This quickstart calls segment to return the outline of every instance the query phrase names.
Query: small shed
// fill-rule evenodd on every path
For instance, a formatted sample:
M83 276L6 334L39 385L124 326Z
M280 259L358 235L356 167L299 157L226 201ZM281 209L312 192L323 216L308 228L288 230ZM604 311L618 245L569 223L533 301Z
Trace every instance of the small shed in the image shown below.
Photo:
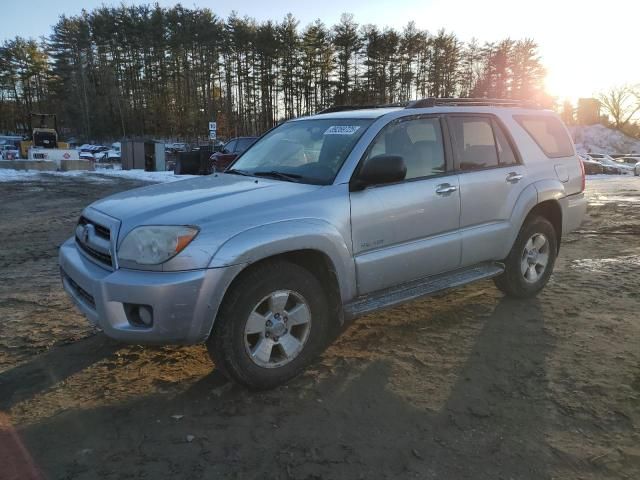
M161 141L137 140L123 140L121 143L121 155L122 167L124 170L137 169L143 169L147 171L165 171L165 144Z
M138 140L123 140L121 143L121 156L122 170L141 169L145 169L145 142Z

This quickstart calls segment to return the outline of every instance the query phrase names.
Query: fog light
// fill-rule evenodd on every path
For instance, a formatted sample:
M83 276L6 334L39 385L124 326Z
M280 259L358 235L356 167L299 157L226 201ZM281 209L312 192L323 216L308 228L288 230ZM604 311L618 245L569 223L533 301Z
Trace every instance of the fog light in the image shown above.
M151 306L145 305L135 304L131 304L125 303L124 307L127 319L132 326L139 327L151 327L153 324L153 310Z
M138 309L138 313L140 320L143 324L147 326L151 326L153 322L153 316L151 308L147 306L143 305L141 305Z

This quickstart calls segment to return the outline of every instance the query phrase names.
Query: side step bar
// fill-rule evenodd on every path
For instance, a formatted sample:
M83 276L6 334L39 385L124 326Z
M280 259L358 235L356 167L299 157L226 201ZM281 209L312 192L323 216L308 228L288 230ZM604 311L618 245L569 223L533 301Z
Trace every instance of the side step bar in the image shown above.
M366 314L370 312L388 308L439 292L464 285L475 281L495 277L504 272L504 264L491 262L479 264L461 269L420 279L358 297L343 306L345 319L352 319Z

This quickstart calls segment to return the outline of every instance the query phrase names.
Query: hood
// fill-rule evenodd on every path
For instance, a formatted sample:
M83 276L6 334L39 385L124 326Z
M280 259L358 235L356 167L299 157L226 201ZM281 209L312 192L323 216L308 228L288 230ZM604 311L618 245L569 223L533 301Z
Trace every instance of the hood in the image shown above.
M279 201L317 190L319 186L226 174L218 174L199 178L149 186L119 193L93 203L91 207L103 213L122 221L123 227L130 226L161 224L199 225L222 215L230 215L235 211L259 206L272 201Z
M168 262L150 269L173 271L206 268L220 247L231 239L244 232L267 225L292 221L302 222L321 221L328 223L337 222L338 228L348 232L349 211L348 184L321 186L226 174L218 174L166 184L154 185L120 193L96 202L87 209L98 211L120 221L116 249L132 229L146 225L195 225L201 230L189 246Z

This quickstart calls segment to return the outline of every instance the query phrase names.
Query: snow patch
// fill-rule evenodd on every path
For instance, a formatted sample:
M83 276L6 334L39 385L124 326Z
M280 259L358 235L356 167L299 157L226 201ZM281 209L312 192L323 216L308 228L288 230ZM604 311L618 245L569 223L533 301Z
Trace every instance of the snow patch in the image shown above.
M36 171L29 171L6 169L0 169L0 182L28 181L38 177L42 172Z
M143 170L122 170L118 165L112 169L99 168L94 171L43 172L32 170L22 170L0 169L0 183L5 182L38 181L54 179L58 177L80 178L89 182L106 182L115 181L119 178L149 182L162 183L177 181L196 177L193 175L183 175L177 176L172 171L152 172L147 172Z
M162 183L182 180L197 177L194 175L183 175L177 176L171 171L149 172L140 169L130 170L123 170L119 167L115 167L114 169L110 169L96 170L93 174L136 180Z
M612 154L621 153L640 153L640 140L628 136L617 130L608 128L599 124L586 126L573 126L569 127L572 136L578 153L587 153L591 152L596 153Z
M610 258L590 259L592 258L578 259L571 262L571 267L577 269L598 273L613 272L620 272L621 268L635 268L640 267L640 255L633 255L629 256L625 256Z
M606 204L615 204L625 208L628 207L636 207L640 206L640 177L615 175L593 175L587 177L586 189L585 193L589 206L602 206Z

